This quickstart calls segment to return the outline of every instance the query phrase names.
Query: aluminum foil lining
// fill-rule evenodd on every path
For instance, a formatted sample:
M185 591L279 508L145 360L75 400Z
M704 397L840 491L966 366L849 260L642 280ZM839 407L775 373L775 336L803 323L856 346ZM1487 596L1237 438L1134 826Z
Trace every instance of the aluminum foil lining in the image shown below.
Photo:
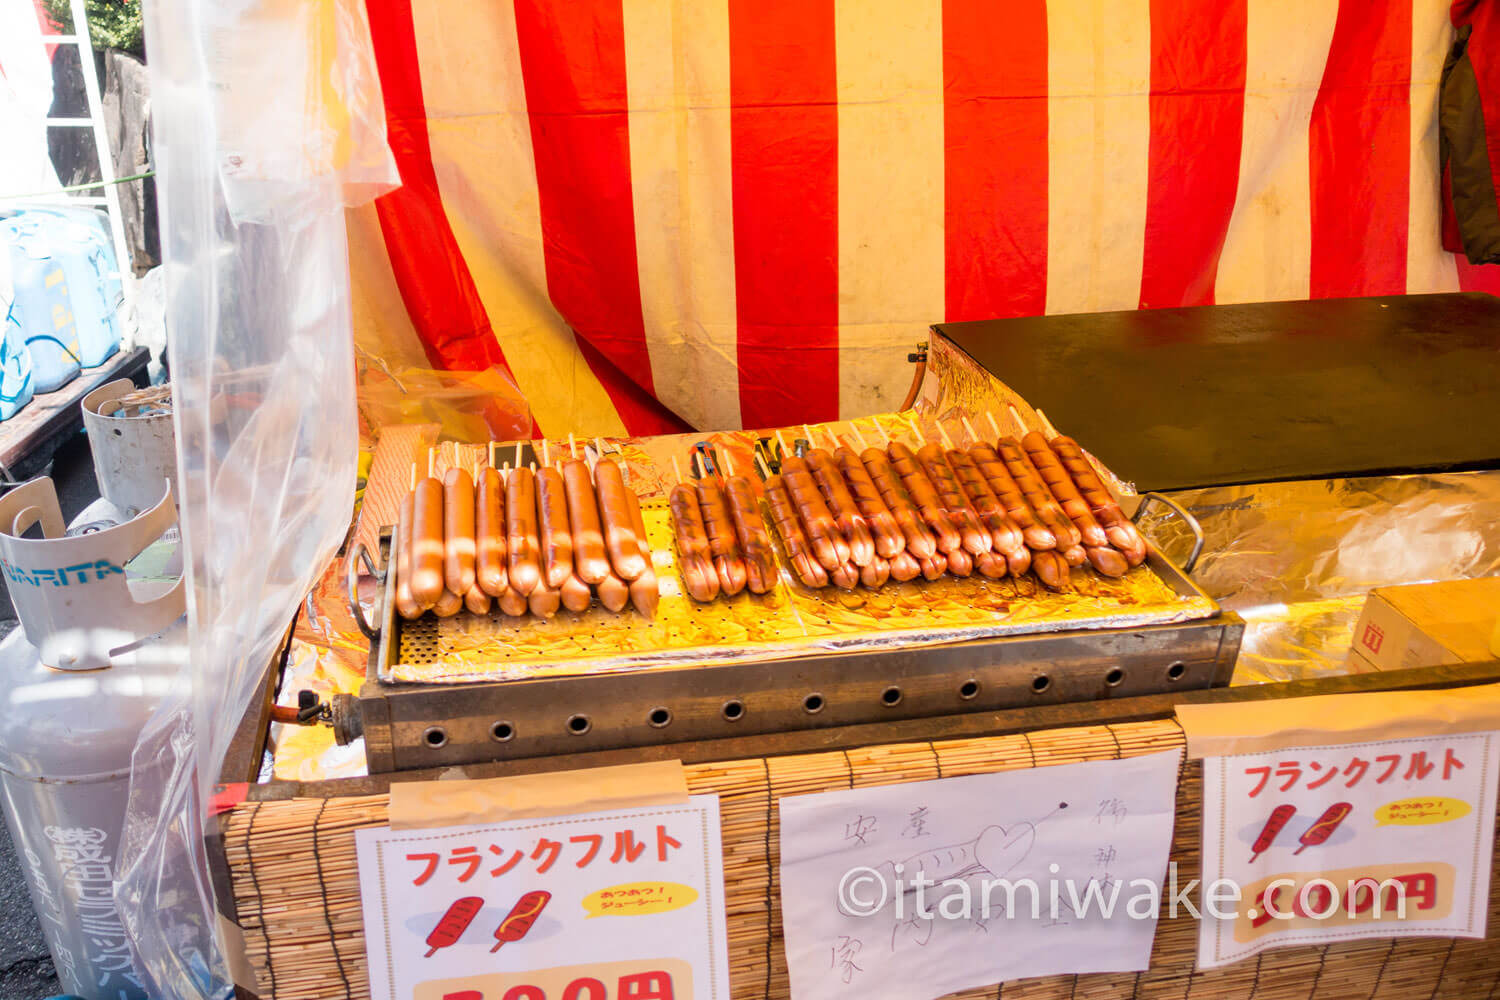
M1207 541L1193 578L1211 597L1248 620L1234 679L1237 685L1348 674L1347 658L1355 625L1371 587L1500 575L1500 471L1305 481L1179 491L1171 495L1199 519ZM1181 522L1158 516L1154 508L1142 526L1168 557L1180 561L1190 549L1191 538Z

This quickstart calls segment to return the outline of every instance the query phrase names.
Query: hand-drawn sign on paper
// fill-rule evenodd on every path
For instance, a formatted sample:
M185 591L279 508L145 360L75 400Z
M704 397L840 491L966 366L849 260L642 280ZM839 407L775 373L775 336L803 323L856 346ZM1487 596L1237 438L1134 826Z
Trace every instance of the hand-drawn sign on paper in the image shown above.
M1146 968L1171 838L1179 753L1174 753L783 798L780 803L783 924L793 996L799 1000L871 995L919 1000L1006 979L1063 972L1126 971Z

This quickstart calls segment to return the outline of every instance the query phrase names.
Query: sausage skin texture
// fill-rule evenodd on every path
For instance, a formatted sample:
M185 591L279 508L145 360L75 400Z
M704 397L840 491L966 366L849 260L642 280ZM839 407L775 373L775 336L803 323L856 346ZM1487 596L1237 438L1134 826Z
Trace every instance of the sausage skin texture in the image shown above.
M596 587L601 604L608 610L617 613L623 610L630 600L629 584L617 575L612 572L609 576Z
M906 545L902 531L860 458L849 447L840 447L834 453L835 463L872 535L875 554L881 558L890 559L905 549Z
M1071 477L1042 434L1033 430L1023 437L1022 446L1054 497L1080 533L1083 545L1102 546L1109 544L1106 534L1095 518L1089 506L1079 493Z
M574 570L583 581L592 585L598 584L608 575L611 569L605 550L597 499L590 470L585 462L571 458L562 464L561 471L565 488L569 521L572 530Z
M943 576L948 571L948 560L945 554L939 553L929 557L923 557L918 560L921 568L923 578L930 581L935 580Z
M740 555L732 518L722 489L714 479L708 478L699 482L697 486L701 514L715 571L719 579L721 592L726 596L735 596L746 587L747 573L744 561Z
M1113 578L1123 577L1129 571L1130 567L1125 555L1111 547L1098 547L1086 546L1085 549L1089 563L1102 575Z
M404 619L412 620L421 616L425 611L413 598L410 588L413 513L414 509L414 493L408 492L402 502L398 516L395 549L396 572L395 607L398 614Z
M867 565L860 568L861 583L868 588L876 589L883 585L890 577L891 566L889 560L884 559L877 556Z
M532 614L544 619L549 619L555 616L561 606L560 595L560 590L548 587L543 584L536 587L527 598L528 607Z
M471 614L483 616L489 614L492 602L492 598L475 584L464 596L464 606Z
M500 598L509 586L506 559L504 499L504 484L498 471L487 467L479 478L476 488L476 583L491 597Z
M411 587L413 599L421 607L434 608L443 595L445 584L444 564L445 548L443 543L444 501L442 484L435 477L426 477L418 482L414 490Z
M1086 548L1081 544L1063 550L1061 553L1062 557L1070 568L1080 567L1086 564L1088 560Z
M866 567L876 556L873 534L832 455L822 448L814 448L807 452L805 459L823 496L835 518L835 522L849 546L851 559L857 566Z
M1052 439L1050 444L1103 528L1111 544L1123 554L1131 567L1136 566L1145 560L1147 552L1146 544L1135 524L1130 521L1101 480L1078 444L1069 437L1060 435Z
M977 514L962 490L952 469L948 464L942 448L935 444L926 444L917 451L917 458L937 491L943 507L960 534L962 545L971 555L992 551L993 543L990 535L981 525Z
M616 576L626 581L637 579L646 569L647 558L642 554L641 545L629 515L629 506L626 494L631 492L624 482L619 465L613 459L601 458L595 467L595 481L606 549Z
M1057 540L1051 530L1041 523L1000 457L992 447L983 442L977 442L968 449L970 456L1008 515L1021 531L1027 548L1038 551L1057 548Z
M709 554L708 541L700 510L697 490L688 484L678 483L669 493L669 504L679 556L678 563L686 594L695 601L708 602L713 600L719 595L719 581Z
M507 589L497 600L498 607L503 614L512 617L522 617L528 613L528 601L526 596L513 589Z
M543 579L549 588L558 588L574 575L573 558L573 542L569 519L565 487L561 474L554 468L542 468L535 473L537 495L538 527Z
M867 448L859 457L902 533L906 550L917 559L930 558L937 553L936 537L924 522L886 452L876 448Z
M1010 517L970 454L960 448L947 451L948 464L952 468L960 486L991 537L995 551L1008 555L1025 547L1024 535L1019 527Z
M510 471L506 485L507 547L507 567L510 587L522 596L526 596L541 583L537 521L536 492L534 475L529 469L519 468Z
M631 603L639 613L649 619L654 618L659 602L659 586L649 541L638 498L633 490L627 490L626 498L633 527L646 563L644 571L629 584Z
M1065 550L1081 544L1081 534L1059 505L1022 446L1013 438L1002 438L997 444L996 451L1028 503L1041 522L1055 536L1057 549Z
M963 546L963 538L944 508L939 494L915 454L904 443L892 441L888 449L892 468L899 476L922 520L935 536L937 551L947 553Z
M826 571L812 552L811 545L803 530L795 505L780 475L772 475L764 481L764 488L767 505L794 572L803 585L815 589L827 586L829 581Z
M906 582L912 580L921 575L922 571L921 565L911 553L903 549L889 560L891 578L899 582Z
M440 618L449 618L457 614L464 606L464 598L445 590L432 609L434 614Z
M845 590L854 590L860 581L860 569L851 560L829 573L829 579L834 585Z
M1047 589L1060 592L1068 589L1070 576L1068 565L1060 554L1052 550L1044 550L1033 553L1032 571Z
M763 594L774 588L777 578L777 570L774 553L760 512L757 498L752 485L746 476L730 476L725 483L726 498L745 563L748 590L756 594Z
M579 579L575 573L562 583L559 589L560 602L564 608L575 613L587 610L592 604L593 594L588 584Z
M807 462L799 456L788 456L783 460L781 477L798 513L813 554L824 569L831 573L851 561L852 555L848 542L839 530L833 515L815 481Z
M455 466L446 471L443 482L444 500L444 566L445 584L448 590L456 594L467 595L474 585L476 548L475 531L474 483L468 471Z
M1002 579L1008 575L1007 557L997 552L992 551L974 556L974 568L983 576L988 579Z

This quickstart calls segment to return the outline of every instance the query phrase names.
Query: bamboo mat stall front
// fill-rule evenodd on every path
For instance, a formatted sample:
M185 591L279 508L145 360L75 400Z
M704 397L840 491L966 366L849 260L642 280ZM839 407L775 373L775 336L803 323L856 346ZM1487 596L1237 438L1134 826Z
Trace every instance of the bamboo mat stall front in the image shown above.
M1182 731L1174 721L1162 720L1061 728L979 738L883 744L845 750L687 764L689 790L720 795L732 996L737 1000L789 997L779 902L777 800L782 796L1148 754L1185 746ZM246 801L219 819L231 888L248 956L264 1000L364 999L369 997L353 831L387 823L388 795ZM1500 985L1500 950L1492 937L1482 940L1404 938L1274 950L1220 970L1196 970L1197 925L1186 912L1169 919L1164 906L1148 972L1124 974L1065 975L1008 982L954 996L1036 1000L1082 997L1169 998L1173 1000L1255 997L1261 1000L1380 1000L1384 998L1493 996ZM1179 885L1199 877L1202 765L1187 760L1181 768L1171 860L1177 862ZM1491 886L1488 926L1495 928L1500 887Z

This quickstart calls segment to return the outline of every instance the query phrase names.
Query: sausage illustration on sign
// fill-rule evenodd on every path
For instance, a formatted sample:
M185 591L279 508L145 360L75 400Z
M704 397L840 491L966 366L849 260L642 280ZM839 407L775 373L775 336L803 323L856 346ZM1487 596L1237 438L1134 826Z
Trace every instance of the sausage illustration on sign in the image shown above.
M525 893L513 906L510 911L495 930L494 935L497 943L491 949L491 953L498 952L504 944L518 941L525 937L551 898L551 892L537 890Z
M438 950L454 945L460 938L483 907L484 901L482 897L470 896L459 898L453 902L426 939L426 943L429 949L424 957L432 957Z
M1252 855L1249 861L1252 863L1273 844L1279 834L1296 812L1296 807L1287 803L1274 808L1252 846Z
M1299 846L1292 854L1299 854L1308 847L1322 845L1342 823L1352 810L1352 803L1341 802L1330 805L1299 838Z

